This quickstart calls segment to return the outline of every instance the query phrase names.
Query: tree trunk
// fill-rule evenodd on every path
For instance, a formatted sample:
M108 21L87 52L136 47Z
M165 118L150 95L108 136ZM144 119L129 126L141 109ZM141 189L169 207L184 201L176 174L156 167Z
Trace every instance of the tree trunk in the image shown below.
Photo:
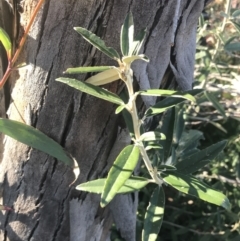
M139 62L134 65L135 77L141 89L159 88L161 84L166 87L175 82L184 90L192 88L194 62L196 29L199 16L204 6L205 0L154 0L112 1L102 0L98 1L90 0L47 0L39 13L30 33L25 47L20 58L20 62L27 62L30 68L19 70L19 73L13 73L8 84L7 93L11 103L8 108L8 118L32 125L58 142L78 161L81 171L79 178L74 185L106 175L107 171L122 147L128 144L130 140L119 126L118 118L114 113L116 107L112 104L79 92L61 83L54 81L58 77L63 76L63 71L69 67L113 64L108 58L92 47L80 36L74 31L72 27L80 26L92 31L105 40L107 45L119 49L119 38L121 26L128 11L132 10L136 27L136 32L143 28L147 28L148 32L146 40L142 50L151 60L149 64ZM55 159L45 154L6 137L3 144L4 149L1 167L1 178L4 204L13 207L14 211L0 213L1 231L0 240L9 240L13 241L24 240L58 240L84 241L95 240L109 240L109 230L114 220L123 238L130 241L135 240L135 231L137 196L127 195L117 197L107 208L103 209L99 206L99 196L75 191L73 187L68 186L75 180L72 170ZM33 0L26 0L22 2L24 12L21 15L21 25L25 27L37 2ZM118 92L120 84L115 82L105 87L114 92ZM153 104L156 99L146 98L144 100L147 106ZM84 80L86 76L82 75L78 78ZM173 81L171 76L176 76ZM2 13L4 9L0 8Z

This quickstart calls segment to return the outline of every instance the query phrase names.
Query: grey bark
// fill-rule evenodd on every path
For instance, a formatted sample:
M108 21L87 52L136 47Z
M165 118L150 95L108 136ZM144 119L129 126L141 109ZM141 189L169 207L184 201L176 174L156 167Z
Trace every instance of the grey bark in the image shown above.
M11 98L11 103L8 109L9 118L28 123L37 128L61 144L78 162L81 169L81 173L76 184L104 176L115 158L119 141L126 144L130 140L118 138L118 118L114 113L115 109L114 105L76 91L65 85L55 81L56 77L63 76L62 72L68 67L88 65L107 65L112 63L108 58L94 49L72 29L76 26L82 26L95 33L106 41L107 45L112 46L119 50L119 40L120 28L129 9L133 12L137 32L141 29L147 27L148 31L147 37L142 50L151 60L149 64L139 62L134 64L135 76L141 89L159 88L163 78L168 82L175 82L183 89L190 89L193 81L193 74L196 28L198 18L204 6L204 0L145 0L141 1L71 0L47 0L36 19L21 57L23 61L28 63L31 68L20 70L18 74L13 74L9 82L8 94ZM109 240L109 229L113 221L117 223L122 236L128 241L135 240L135 229L137 200L130 195L116 198L111 206L104 209L99 208L99 196L78 192L69 186L74 179L72 170L54 159L45 154L32 149L9 138L6 138L0 170L3 193L3 203L14 208L14 212L4 212L0 213L1 232L0 239L13 241L24 240L69 240L74 241ZM21 23L24 27L37 1L27 0L23 2L23 13L21 17ZM120 84L116 82L107 86L110 91L118 92ZM156 99L148 98L144 99L147 106L152 105ZM175 75L175 79L166 79L170 70ZM86 76L78 76L82 81ZM1 12L6 11L1 8Z

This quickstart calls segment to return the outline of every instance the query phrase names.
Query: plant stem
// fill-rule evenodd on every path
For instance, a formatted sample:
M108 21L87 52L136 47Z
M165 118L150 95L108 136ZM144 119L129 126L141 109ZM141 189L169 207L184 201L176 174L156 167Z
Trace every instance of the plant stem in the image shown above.
M0 81L0 89L2 88L8 79L10 75L14 65L18 58L26 41L27 37L34 20L42 5L45 0L40 0L35 8L30 20L27 26L23 36L20 41L19 46L14 55L12 59L10 61L9 59L8 66L6 72L5 72L3 77Z
M131 68L127 69L125 69L124 75L125 79L124 80L126 84L129 94L128 110L131 115L133 123L134 132L135 136L135 143L139 148L141 155L149 173L157 185L161 186L163 182L158 176L157 172L153 167L145 149L144 146L143 142L140 140L141 132L140 133L141 122L138 116L138 112L136 106L136 95L134 94L133 85L133 79L132 72Z

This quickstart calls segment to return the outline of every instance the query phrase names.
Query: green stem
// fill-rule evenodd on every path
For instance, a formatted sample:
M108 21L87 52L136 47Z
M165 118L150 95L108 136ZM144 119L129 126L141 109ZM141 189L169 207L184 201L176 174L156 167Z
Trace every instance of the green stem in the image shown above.
M157 172L153 167L145 149L143 143L140 139L141 134L140 130L141 126L141 121L138 116L138 112L136 106L136 95L134 94L133 85L133 80L132 71L130 68L125 70L124 77L125 75L125 81L129 94L128 110L131 115L133 123L134 132L135 136L135 142L139 148L141 155L150 175L153 179L158 185L162 185L163 181L158 177Z

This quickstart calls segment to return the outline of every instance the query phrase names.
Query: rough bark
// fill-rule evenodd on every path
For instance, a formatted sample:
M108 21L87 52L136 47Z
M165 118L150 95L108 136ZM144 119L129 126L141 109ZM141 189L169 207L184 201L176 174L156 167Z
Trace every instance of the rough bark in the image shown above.
M82 172L76 184L103 176L108 169L117 153L116 148L117 144L125 145L129 140L121 136L114 105L76 91L69 87L55 81L66 68L74 66L93 65L106 65L110 63L108 59L93 48L74 31L72 27L79 26L85 27L104 39L108 45L112 46L119 50L119 37L121 25L128 11L132 10L136 26L136 32L147 27L148 33L144 46L142 50L151 60L149 64L139 62L134 65L136 79L141 89L154 88L159 88L164 76L169 76L167 72L173 72L177 84L183 89L190 89L192 85L197 21L204 5L204 0L136 0L128 1L120 0L116 1L98 0L47 0L38 16L30 33L21 59L28 63L31 68L19 71L18 75L13 75L9 83L11 83L8 94L11 98L8 114L9 118L28 123L37 128L60 143L79 163ZM0 239L13 241L24 240L79 240L83 241L96 240L109 240L109 229L114 219L118 226L123 237L127 240L135 240L135 214L137 198L130 195L116 198L111 206L103 210L99 206L99 197L95 195L77 192L68 186L74 179L71 169L45 154L32 149L9 138L6 138L0 172L3 192L3 203L14 208L14 212L4 212L0 213L1 228ZM25 26L36 3L32 0L24 0L23 5L23 12L21 16L21 24ZM114 83L107 86L110 91L117 92L119 88L119 83ZM146 105L151 105L155 100L151 98L144 98ZM83 81L86 76L79 76Z

